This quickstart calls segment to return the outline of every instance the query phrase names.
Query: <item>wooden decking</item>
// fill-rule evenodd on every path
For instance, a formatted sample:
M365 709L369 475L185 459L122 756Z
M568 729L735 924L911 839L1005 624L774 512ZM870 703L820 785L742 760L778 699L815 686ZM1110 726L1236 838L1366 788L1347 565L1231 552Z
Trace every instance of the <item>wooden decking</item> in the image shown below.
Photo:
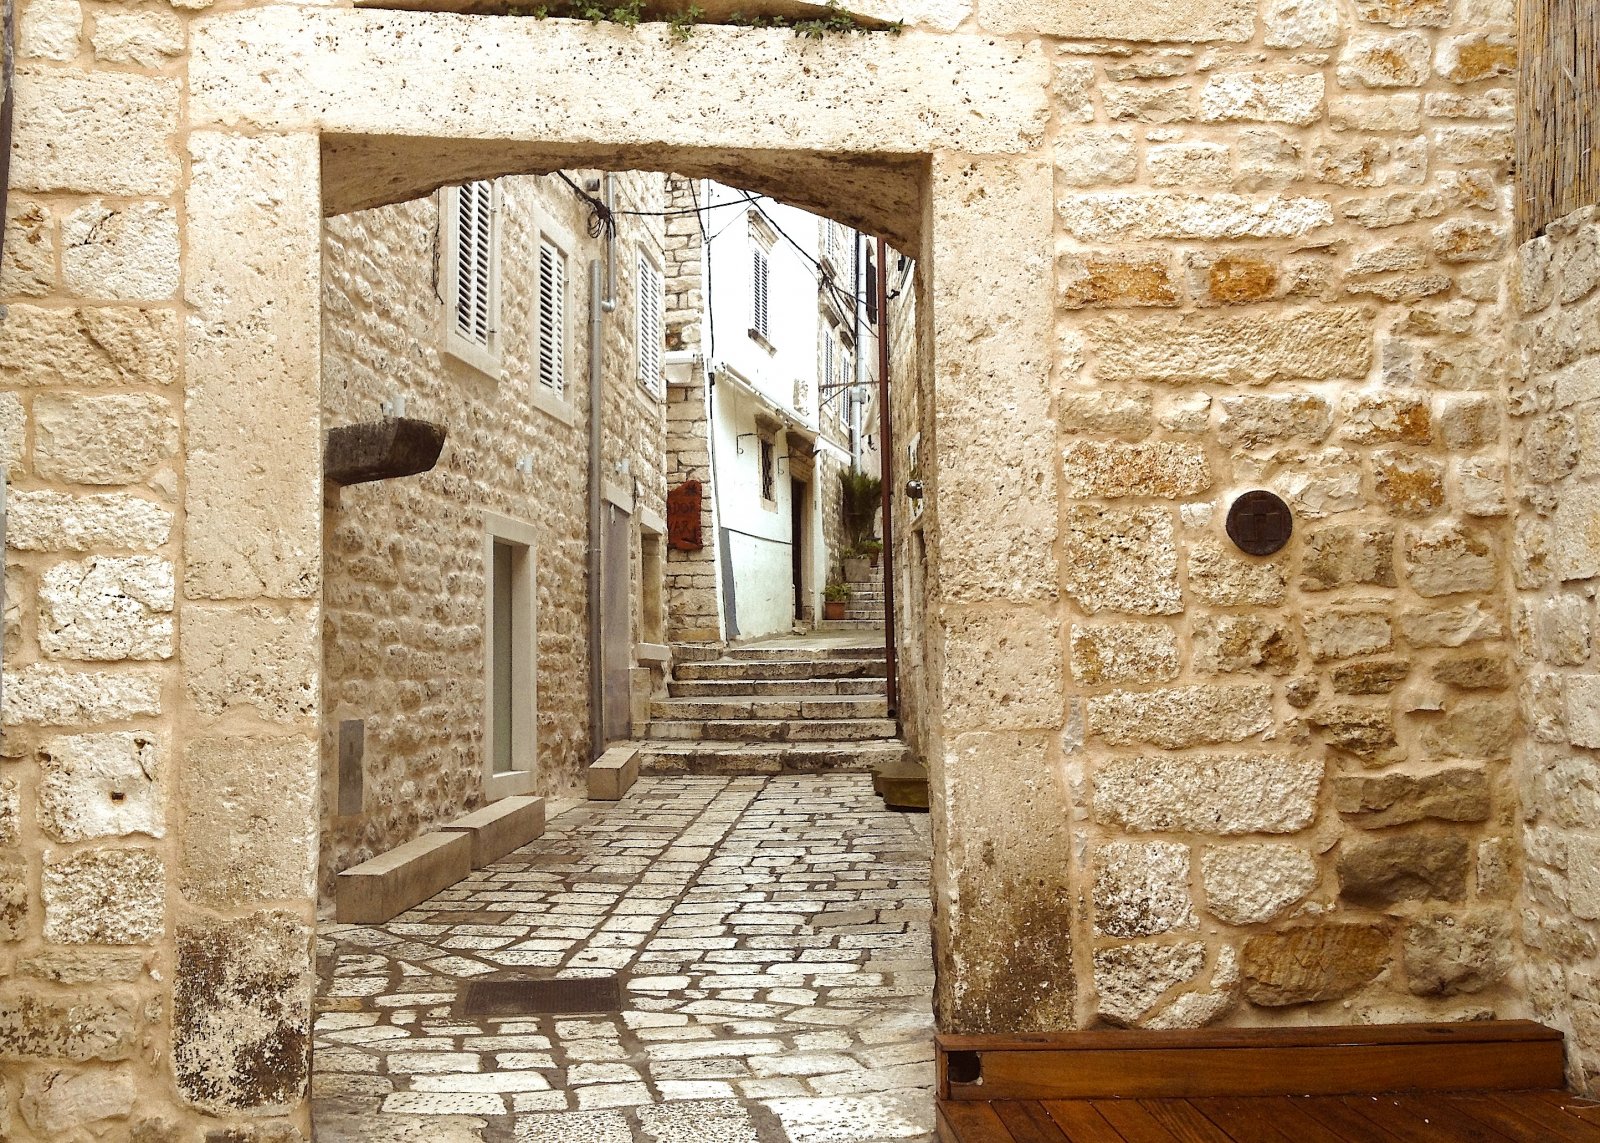
M1458 1140L1479 1143L1600 1143L1600 1105L1553 1090L1539 1091L1300 1097L1296 1096L1078 1100L940 1101L938 1126L940 1143L1380 1143L1441 1143Z
M1458 1140L1486 1143L1600 1143L1600 1103L1563 1092L1563 1047L1560 1033L1527 1021L1346 1028L1241 1029L1192 1032L1097 1032L1020 1036L939 1036L938 1129L942 1143L1435 1143Z

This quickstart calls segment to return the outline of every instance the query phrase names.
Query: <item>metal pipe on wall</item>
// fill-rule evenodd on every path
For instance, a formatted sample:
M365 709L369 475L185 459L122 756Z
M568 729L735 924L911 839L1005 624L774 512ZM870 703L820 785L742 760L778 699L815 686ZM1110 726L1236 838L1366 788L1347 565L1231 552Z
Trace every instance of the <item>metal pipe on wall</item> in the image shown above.
M887 289L887 242L880 236L877 240L877 255L874 287L877 292L877 332L879 367L880 468L883 527L883 571L888 714L898 718L898 691L894 580L893 490L894 486L894 436L889 401L889 323Z
M603 633L601 609L603 478L603 401L602 380L603 316L607 304L602 298L602 265L596 258L589 263L590 308L589 323L589 422L587 587L591 748L591 762L605 750Z

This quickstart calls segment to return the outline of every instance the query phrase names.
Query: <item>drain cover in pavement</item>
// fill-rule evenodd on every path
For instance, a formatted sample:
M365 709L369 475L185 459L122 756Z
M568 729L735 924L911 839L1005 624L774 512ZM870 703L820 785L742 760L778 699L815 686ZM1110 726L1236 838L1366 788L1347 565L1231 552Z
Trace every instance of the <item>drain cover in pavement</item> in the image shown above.
M509 1017L527 1015L555 1015L620 1011L622 1006L620 977L611 976L587 978L491 980L471 981L465 984L461 1005L461 1016Z

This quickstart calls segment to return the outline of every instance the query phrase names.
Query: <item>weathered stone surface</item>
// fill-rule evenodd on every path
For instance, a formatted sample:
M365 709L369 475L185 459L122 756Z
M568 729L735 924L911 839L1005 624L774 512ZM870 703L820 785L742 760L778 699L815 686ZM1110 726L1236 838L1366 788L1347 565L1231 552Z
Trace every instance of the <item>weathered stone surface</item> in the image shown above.
M1153 427L1152 395L1143 389L1130 391L1097 389L1090 392L1067 392L1058 397L1057 418L1062 433L1089 432L1114 434L1135 439L1147 436Z
M30 889L27 866L20 856L12 854L0 858L0 942L10 942L22 940L27 932L29 911ZM13 849L17 843L14 838L5 845Z
M1199 445L1171 442L1144 444L1126 444L1078 440L1068 444L1063 451L1063 487L1067 495L1075 497L1106 497L1147 496L1171 499L1195 495L1211 487L1212 477L1204 450Z
M1242 958L1245 997L1255 1004L1275 1007L1341 998L1374 979L1384 969L1390 954L1390 933L1381 925L1333 923L1254 935L1245 942Z
M1313 710L1308 717L1309 724L1320 731L1329 745L1357 756L1370 766L1382 765L1393 760L1397 745L1392 714L1387 706L1369 706L1348 702L1329 702Z
M72 212L62 223L63 252L62 259L63 279L69 293L82 298L136 301L162 301L173 297L179 283L180 243L176 211L162 203L137 203L113 207L97 201Z
M1248 833L1293 833L1310 825L1314 818L1324 770L1319 760L1301 756L1230 754L1194 756L1109 757L1097 766L1094 779L1093 810L1096 822L1129 830L1234 835Z
M31 725L69 726L117 721L141 715L152 715L161 713L161 690L159 678L146 673L69 672L55 665L40 664L5 673L3 684L3 724L8 726Z
M1303 625L1308 649L1313 659L1320 661L1347 658L1387 651L1393 647L1393 632L1389 612L1368 607L1338 607L1315 611L1305 617Z
M1514 701L1508 696L1495 698L1464 697L1453 701L1445 712L1442 721L1428 729L1424 736L1424 744L1432 751L1445 756L1476 758L1497 758L1507 756L1516 740L1520 722Z
M42 475L70 482L93 484L126 484L147 478L156 466L170 459L177 447L177 427L171 404L165 398L143 393L68 397L40 396L34 401L35 443L35 468Z
M108 306L79 309L60 309L11 304L0 328L0 382L18 388L54 386L76 389L97 388L124 384L162 386L171 384L176 376L178 322L171 311Z
M1067 510L1064 527L1062 576L1066 589L1087 612L1114 611L1148 615L1176 613L1182 609L1173 524L1169 509L1153 506L1120 510L1075 504Z
M97 14L92 42L96 58L107 62L132 64L152 68L160 67L171 57L181 54L184 44L182 23L177 17L167 13L152 11L122 11L108 10Z
M1204 602L1219 606L1274 605L1283 601L1286 591L1285 570L1281 562L1242 556L1224 547L1219 541L1208 538L1197 541L1189 552L1189 584L1195 596Z
M1444 466L1441 462L1425 455L1399 451L1384 450L1374 454L1372 462L1375 476L1375 490L1380 500L1394 513L1410 516L1424 516L1438 510L1445 504Z
M69 946L64 948L49 950L19 961L19 974L62 984L82 984L136 981L145 976L148 963L158 955L147 949L93 949Z
M16 28L17 56L26 59L48 59L60 62L71 62L78 56L83 11L77 0L33 0L23 11Z
M1184 0L1161 10L1135 10L1104 0L1081 4L1060 2L1028 3L1017 0L979 0L979 20L986 29L998 32L1025 32L1071 38L1193 42L1214 40L1247 41L1253 32L1254 8L1237 0Z
M1334 668L1330 673L1329 678L1336 693L1352 695L1390 694L1410 674L1410 664L1401 660L1369 660L1363 662L1343 664Z
M1341 439L1363 444L1382 443L1401 443L1426 444L1432 439L1431 409L1427 398L1420 394L1389 390L1349 392L1343 398L1343 422L1340 432Z
M1093 895L1096 933L1121 938L1156 935L1174 930L1193 929L1197 923L1189 893L1189 849L1184 846L1166 843L1111 842L1099 847L1095 854Z
M1600 675L1588 674L1573 674L1564 679L1565 717L1569 738L1573 745L1589 748L1600 748Z
M194 605L186 610L180 647L188 699L201 714L214 718L241 707L252 707L268 721L284 723L308 717L317 711L318 638L320 618L317 610L304 608L285 612L261 607L230 609Z
M1192 635L1195 670L1206 673L1226 673L1263 669L1275 674L1285 674L1294 669L1299 657L1292 629L1283 620L1249 616L1215 615L1196 620Z
M1324 78L1320 73L1300 75L1271 72L1237 72L1212 76L1205 83L1200 92L1201 120L1208 122L1224 122L1237 121L1281 123L1306 126L1321 118L1323 108Z
M133 1111L136 1095L136 1086L131 1072L120 1068L85 1071L54 1069L30 1073L24 1081L20 1106L24 1120L45 1139L67 1138L71 1133L108 1119L125 1117Z
M1141 692L1116 692L1088 697L1089 729L1111 745L1152 744L1169 748L1238 741L1263 733L1273 726L1270 685L1219 685L1181 687Z
M1341 898L1353 904L1381 908L1403 902L1432 899L1456 901L1464 897L1469 859L1469 844L1464 837L1411 833L1367 839L1345 839L1337 859Z
M107 72L86 73L66 70L18 69L11 187L21 191L164 196L173 192L180 169L170 141L177 127L179 81L169 77L147 77Z
M1449 821L1472 822L1487 820L1491 806L1490 788L1486 773L1482 769L1462 767L1436 771L1428 774L1340 775L1334 779L1335 804L1340 813L1353 816L1365 828L1379 828L1410 823L1431 818Z
M252 737L193 740L184 750L182 782L186 812L182 834L181 889L187 901L221 907L257 901L310 897L314 892L317 827L318 754L315 743L305 739Z
M1061 305L1070 308L1090 306L1174 306L1182 300L1181 288L1172 275L1169 258L1163 253L1116 253L1065 254L1058 260L1057 277Z
M58 244L53 216L40 203L12 200L7 208L3 250L3 263L0 267L0 290L8 297L41 297L52 292L56 284L56 248Z
M130 1058L136 1051L138 1023L134 998L124 994L89 991L74 999L62 999L34 985L14 982L0 986L0 1060L67 1060L77 1062L93 1060L117 1061Z
M1270 0L1263 14L1266 31L1265 45L1272 48L1333 47L1337 43L1342 25L1338 4L1330 0Z
M1179 670L1179 650L1176 632L1165 624L1149 623L1113 623L1109 624L1073 626L1071 638L1072 672L1077 680L1088 685L1169 681L1177 677Z
M1329 204L1319 199L1282 197L1260 200L1225 193L1206 196L1175 193L1133 193L1089 192L1064 197L1057 206L1063 223L1074 236L1085 242L1168 239L1207 240L1254 238L1298 238L1317 233L1334 222ZM1266 354L1288 352L1287 341L1266 350Z
M1065 132L1056 145L1055 161L1059 179L1068 185L1087 186L1126 183L1133 179L1137 170L1137 151L1131 131L1098 127L1085 127Z
M1448 263L1495 261L1503 256L1509 243L1509 232L1503 227L1490 223L1464 219L1453 219L1434 228L1431 239L1436 256L1442 261Z
M1391 88L1419 86L1427 80L1432 52L1431 44L1425 33L1409 32L1396 35L1361 34L1350 38L1340 55L1338 70L1339 83L1345 87Z
M1232 945L1224 945L1218 951L1207 987L1195 987L1180 994L1153 1016L1144 1021L1143 1026L1152 1029L1192 1029L1219 1022L1238 1005L1240 982L1237 953Z
M1402 939L1407 988L1417 996L1450 995L1479 992L1503 979L1512 968L1515 940L1511 918L1500 910L1480 909L1461 914L1454 912L1433 914L1414 920L1405 927Z
M154 736L140 731L56 737L47 741L39 753L41 772L37 810L41 828L55 840L65 842L140 834L158 838L165 835L163 777L165 752Z
M265 912L231 920L194 922L179 926L173 1018L173 1059L179 1091L194 1106L215 1113L242 1111L265 1113L290 1107L303 1097L309 1077L310 1055L309 991L304 982L310 970L311 930L288 912Z
M1568 485L1564 488L1553 515L1552 541L1549 563L1558 580L1566 581L1592 578L1600 574L1600 486L1588 484Z
M54 492L12 491L7 504L7 546L19 551L61 551L84 552L112 549L151 550L169 541L173 520L172 511L153 501L126 494L75 496Z
M1296 441L1309 444L1319 442L1328 434L1332 415L1329 403L1323 398L1314 394L1266 395L1244 395L1224 397L1218 403L1222 412L1217 440L1226 447L1256 448Z
M1316 310L1297 310L1271 317L1155 316L1109 316L1089 326L1089 339L1096 353L1095 371L1100 380L1148 383L1226 382L1232 384L1261 384L1274 381L1363 376L1371 362L1371 316L1364 309L1330 307Z
M163 659L172 654L173 569L171 562L157 556L91 557L85 561L60 563L50 568L41 576L39 593L40 613L39 645L48 657L92 660Z
M1316 887L1320 872L1315 859L1299 846L1276 843L1261 843L1232 846L1212 846L1205 849L1201 859L1207 910L1223 922L1236 925L1263 924L1282 916Z
M1493 655L1465 655L1440 660L1434 667L1432 676L1435 680L1466 689L1498 689L1507 685L1510 680L1508 664L1503 656Z
M1499 571L1494 551L1482 534L1453 523L1440 523L1429 528L1411 532L1407 538L1405 554L1408 582L1414 591L1427 598L1463 592L1492 590L1498 582Z
M1094 956L1094 981L1100 1017L1108 1023L1123 1027L1137 1027L1168 991L1197 977L1205 965L1205 945L1195 942L1186 942L1173 945L1135 944L1095 950Z
M1327 525L1306 533L1301 561L1299 587L1305 590L1320 591L1348 585L1370 585L1392 587L1396 584L1393 559L1394 529L1388 525Z
M1146 169L1152 182L1157 186L1178 187L1211 186L1225 188L1232 184L1232 174L1229 149L1223 145L1204 142L1189 142L1148 147L1145 154Z
M111 849L106 847L65 854L47 852L43 871L44 929L45 940L68 944L150 944L159 938L163 930L166 901L166 865L156 850L145 848Z
M1401 612L1400 627L1403 636L1416 646L1460 647L1470 642L1499 638L1504 632L1503 625L1498 617L1476 600L1451 608L1433 606L1426 608Z

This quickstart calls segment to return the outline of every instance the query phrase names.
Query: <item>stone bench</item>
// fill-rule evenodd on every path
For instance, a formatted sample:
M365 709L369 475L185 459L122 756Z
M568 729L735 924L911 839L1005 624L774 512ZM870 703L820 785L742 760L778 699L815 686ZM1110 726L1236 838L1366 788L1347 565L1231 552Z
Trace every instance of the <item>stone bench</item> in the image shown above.
M500 799L441 827L443 831L468 834L472 840L471 868L480 869L537 838L544 833L546 814L545 799L529 796L513 796Z

